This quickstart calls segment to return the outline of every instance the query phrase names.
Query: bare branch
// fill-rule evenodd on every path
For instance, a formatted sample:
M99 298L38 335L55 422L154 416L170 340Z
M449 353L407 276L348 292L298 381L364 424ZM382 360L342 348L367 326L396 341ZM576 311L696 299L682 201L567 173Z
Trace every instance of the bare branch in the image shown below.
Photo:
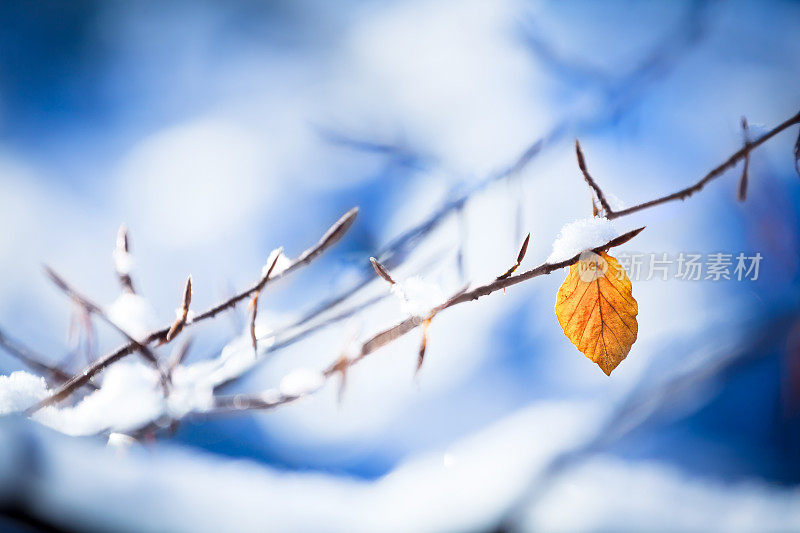
M479 299L481 297L533 278L548 274L578 262L581 254L577 254L573 257L558 263L544 263L533 269L509 278L494 281L470 290L465 288L458 291L444 303L433 310L427 318L412 316L374 335L362 344L358 355L348 361L348 366L353 366L374 352L400 338L420 326L429 326L432 318L440 312L456 305ZM214 412L256 410L270 409L296 400L303 396L281 396L273 400L265 401L262 395L245 396L239 395L232 398L227 396L216 402ZM599 252L627 242L641 232L644 228L639 228L609 241L593 250ZM341 357L324 370L322 374L327 379L341 371ZM417 371L425 355L426 336L423 334L423 343L420 349Z
M119 228L116 241L116 246L114 259L115 267L122 289L127 292L136 293L129 271L129 266L130 243L127 228L123 223Z
M45 358L32 350L18 341L9 337L6 333L0 330L0 346L9 354L33 370L49 378L56 383L63 383L69 380L71 377L67 372L54 365L51 365L44 362ZM90 383L87 383L89 388L95 389L96 387Z
M258 302L261 292L261 288L254 293L251 302L252 312L250 324L250 332L253 349L256 356L258 350L257 346L256 323L256 319L258 311ZM263 278L265 283L269 280L272 273L283 252L283 248L279 248L275 254L275 257Z
M332 371L331 375L336 374L340 375L340 380L338 394L338 400L340 404L343 400L347 384L348 371L352 363L344 352L331 367Z
M257 291L261 291L268 281L276 281L286 276L299 268L308 264L338 241L351 227L358 213L358 207L354 207L346 213L330 227L315 245L305 251L285 269L271 279L265 275L254 285L224 302L195 317L193 324L211 317L224 310L234 306Z
M612 210L603 192L591 176L588 171L582 151L578 139L575 139L575 147L578 164L585 180L597 196L598 199L606 215L611 215Z
M530 238L530 233L528 233L519 251L515 264L510 268L503 274L497 277L498 280L505 279L511 276L516 270L520 265L526 254Z
M759 137L747 144L730 156L727 160L710 171L695 184L671 194L611 213L606 218L613 219L625 216L652 207L675 200L684 200L704 188L707 183L721 176L724 172L733 167L741 160L747 156L755 149L779 133L795 125L800 123L800 112Z
M169 342L182 331L187 321L192 295L192 280L191 275L188 275L184 290L180 314L167 333L165 337L165 343Z
M738 200L741 202L746 201L749 176L750 155L749 151L745 156L737 193ZM742 117L741 122L745 144L746 147L750 142L750 136L748 123L746 117Z
M216 396L214 399L214 406L211 410L201 413L204 415L226 414L239 411L241 412L253 410L269 410L298 400L308 395L308 393L304 394L292 395L283 394L277 391L267 392L268 393L246 394L241 394L226 396Z
M492 293L533 278L548 274L576 263L581 258L579 253L571 258L557 263L544 263L535 268L514 276L503 277L470 290L462 289L443 304L433 310L427 318L412 316L391 327L376 334L363 343L357 357L348 360L348 367L357 363L373 352L405 335L419 326L423 326L423 336L418 359L418 370L424 358L427 342L426 330L436 314L453 306L478 299ZM700 190L702 186L773 136L794 124L800 122L800 113L793 117L753 142L749 143L693 186ZM229 407L233 410L268 409L293 401L299 397L282 396L274 401L264 401L262 397L256 396L247 401L239 397L236 405L228 406L223 402L217 404L217 412L224 411ZM644 226L619 236L592 250L597 253L627 243L641 232ZM656 200L614 213L610 208L604 207L609 218L618 218L659 204L668 200ZM337 372L341 372L342 358L340 358L322 372L326 379ZM586 171L585 176L595 192L600 196L601 192ZM575 145L579 162L584 172L585 166L579 145ZM518 255L518 263L524 258L527 246L527 238ZM379 264L371 258L375 270L381 276L381 271L374 265Z
M189 351L193 342L193 337L188 336L174 353L169 362L167 369L168 373L171 375L175 368L183 362Z
M337 242L353 224L358 212L358 208L354 207L333 224L316 244L307 250L279 274L274 277L263 276L254 286L230 298L224 302L195 317L193 321L184 326L194 325L203 320L214 316L224 310L232 307L255 292L262 290L268 281L274 281L282 278L302 266L306 265ZM55 403L64 399L94 376L115 362L127 356L137 350L141 344L133 340L128 344L120 347L102 357L84 369L65 383L49 397L27 411L28 414L35 412L45 406ZM142 342L146 345L156 341L161 341L166 338L169 328L164 328L150 333Z
M370 261L377 275L386 281L391 285L395 285L395 281L391 276L386 268L374 257L370 257Z
M45 273L66 295L105 322L131 342L135 347L137 351L141 352L144 357L158 368L158 361L156 356L147 346L136 339L128 332L114 321L108 315L101 307L78 292L53 270L49 266L44 266Z
M100 358L80 372L67 380L61 387L54 391L52 395L25 411L26 415L30 415L36 412L42 408L64 400L80 387L89 384L92 377L100 373L114 363L134 352L136 348L136 344L130 343L119 348L115 351L108 354Z
M427 348L428 334L432 318L430 317L424 320L421 325L422 331L422 336L419 350L418 351L418 358L415 373L418 374L422 366Z

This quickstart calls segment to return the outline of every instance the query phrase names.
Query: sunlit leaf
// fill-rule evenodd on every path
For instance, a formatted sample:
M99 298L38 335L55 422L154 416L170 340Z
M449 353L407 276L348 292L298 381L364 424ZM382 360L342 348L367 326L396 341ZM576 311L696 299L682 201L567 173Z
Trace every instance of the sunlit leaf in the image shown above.
M604 252L599 253L585 252L577 263L571 265L568 276L558 291L555 309L558 320L565 334L577 348L609 375L628 354L638 335L638 305L632 294L631 282L617 260Z

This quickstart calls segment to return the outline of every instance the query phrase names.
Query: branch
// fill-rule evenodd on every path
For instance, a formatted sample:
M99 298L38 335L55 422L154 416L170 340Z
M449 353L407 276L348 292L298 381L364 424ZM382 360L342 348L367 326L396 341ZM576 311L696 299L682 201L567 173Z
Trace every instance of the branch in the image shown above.
M606 214L610 214L613 212L603 192L588 172L583 154L578 139L575 139L575 147L578 164L586 182L595 193L602 207Z
M258 310L258 303L261 292L260 288L253 296L251 302L252 312L250 324L250 335L254 353L257 357L258 349L256 330L256 321ZM275 254L275 257L264 276L265 283L268 281L275 267L283 252L283 248L278 248Z
M68 397L76 390L80 387L90 383L91 378L98 374L114 363L120 360L135 351L136 345L130 343L100 358L80 372L67 380L61 387L54 391L52 395L25 411L25 414L29 416L41 409L47 406L58 402Z
M117 273L121 287L125 291L131 293L136 293L129 271L130 267L130 243L126 225L122 224L119 228L116 241L116 246L114 254L114 259L115 269Z
M70 286L65 280L49 267L45 266L45 273L67 296L90 312L97 316L122 335L132 343L137 351L138 351L151 363L158 369L158 360L154 353L146 346L132 336L129 332L112 320L102 308Z
M695 184L671 194L630 207L622 210L609 212L606 218L613 219L628 215L649 208L675 200L683 200L704 188L706 184L719 177L726 171L734 166L741 160L749 156L752 151L779 133L795 125L800 123L800 111L768 132L751 142L747 143L740 149L733 154L724 162L710 171Z
M524 258L526 254L530 239L530 233L528 233L518 253L517 259L513 265L504 273L496 278L497 280L509 278L517 269L520 265Z
M737 197L740 202L746 201L749 177L750 155L748 152L745 157L737 193ZM750 135L748 123L745 117L742 117L741 122L745 144L746 145L750 143Z
M514 276L498 279L470 290L459 290L444 303L432 310L429 317L412 316L374 335L362 344L357 356L349 360L349 366L357 364L371 354L400 338L429 321L430 317L457 305L475 300L495 292L539 276L546 275L578 262L581 254L577 254L571 258L557 263L544 263L535 268ZM237 395L229 397L217 397L212 413L217 414L221 412L272 409L278 406L292 402L308 395L281 395L270 399L271 394L261 394ZM595 253L626 243L640 233L645 228L638 228L593 249ZM322 372L326 380L341 371L341 359L337 360Z
M193 321L187 323L184 327L188 327L213 316L226 309L231 308L254 292L262 290L267 283L275 281L306 265L340 240L352 225L358 213L358 208L354 207L332 225L315 245L305 251L284 270L279 274L273 277L263 276L255 285L232 297L222 303L195 317ZM139 347L138 343L131 342L102 357L71 378L52 394L52 395L26 411L29 415L48 405L58 402L66 398L79 387L87 383L91 378L104 370L109 366L132 353ZM150 333L142 342L146 345L166 338L170 328L166 327Z
M205 312L198 315L192 322L195 323L214 316L220 312L233 306L255 293L262 290L268 281L276 281L286 276L295 270L308 264L338 241L351 227L358 213L358 207L354 207L333 224L320 239L318 243L305 251L285 269L274 277L270 278L265 275L253 286Z
M188 275L183 294L181 307L179 315L165 336L164 343L168 343L169 342L182 331L187 322L192 296L192 280L191 275Z
M71 377L67 372L55 366L43 362L45 358L22 344L22 343L9 337L0 329L0 345L6 352L20 361L31 369L41 374L50 376L55 382L60 383L68 381ZM93 384L87 383L90 388L97 389Z

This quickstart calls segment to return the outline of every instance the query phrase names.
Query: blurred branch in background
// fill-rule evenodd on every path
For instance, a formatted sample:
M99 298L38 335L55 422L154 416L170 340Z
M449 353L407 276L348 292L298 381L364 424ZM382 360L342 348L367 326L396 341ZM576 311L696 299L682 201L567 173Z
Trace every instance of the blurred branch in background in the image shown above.
M598 128L616 120L622 115L632 110L636 102L644 96L648 88L668 74L681 58L692 50L705 36L709 21L710 0L694 0L674 28L668 31L664 35L630 72L604 84L601 89L601 102L586 116L566 117L551 128L548 133L528 145L512 163L472 185L459 195L445 202L422 222L397 236L374 255L381 263L392 269L400 267L418 243L446 221L451 214L460 212L471 198L483 191L493 184L519 175L542 151L550 148L577 132ZM323 299L293 323L277 333L297 328L351 299L373 279L372 268L368 261L363 261L361 268L360 278L351 285L334 296ZM352 140L348 145L355 149L405 154L408 158L406 149L382 143L377 144L364 141L357 141L346 136L327 133L328 138L335 138L337 143L342 144ZM417 155L414 160L427 159Z
M45 363L46 359L42 356L18 341L9 337L6 333L0 330L0 347L8 354L12 356L33 370L43 375L49 377L52 383L63 383L69 381L72 376L67 372L56 366ZM94 385L88 384L91 388L95 389Z

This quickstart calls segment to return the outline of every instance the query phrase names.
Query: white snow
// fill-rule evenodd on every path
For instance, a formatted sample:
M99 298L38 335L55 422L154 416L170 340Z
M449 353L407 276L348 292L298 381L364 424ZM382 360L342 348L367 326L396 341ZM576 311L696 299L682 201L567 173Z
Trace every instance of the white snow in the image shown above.
M121 274L130 274L134 265L134 260L131 254L124 250L118 249L114 249L113 254L113 258L116 271Z
M45 380L42 378L23 371L18 371L6 376L0 376L0 416L22 411L43 399L47 396L47 386Z
M180 418L193 411L205 411L213 406L213 388L215 383L209 379L209 375L204 373L194 366L190 367L178 366L173 370L170 393L167 399L167 408L171 417Z
M261 275L265 276L276 257L278 255L277 263L275 265L270 276L276 276L288 268L292 262L283 252L283 248L276 248L271 251L264 266L263 265Z
M142 339L152 330L155 323L155 314L150 304L146 299L139 295L126 292L122 292L113 303L106 307L106 312L110 319L128 333L138 339Z
M443 303L446 299L444 292L438 284L430 282L418 276L414 276L402 281L391 285L390 290L401 302L401 307L402 311L410 316L427 317L430 313L432 309Z
M91 435L110 430L121 432L131 431L140 428L162 416L165 409L163 394L160 384L158 373L150 366L138 361L120 361L107 369L104 373L102 385L98 390L86 396L74 406L68 407L49 406L34 414L32 418L52 428L69 435Z
M102 387L84 398L73 407L49 406L35 413L32 419L68 435L92 435L111 429L123 431L136 429L161 416L164 410L158 375L153 369L141 363L123 361L113 365L105 372ZM48 389L43 378L24 372L15 372L8 376L0 376L0 416L21 411L48 397Z
M554 263L566 260L586 250L595 248L604 244L620 235L611 221L601 217L592 217L573 221L563 226L552 246L552 252L547 259L547 263Z
M800 490L780 488L755 481L730 483L688 476L671 467L653 462L627 462L613 458L600 456L587 461L554 483L542 499L530 510L525 529L533 531L641 531L654 529L676 531L787 531L800 529Z
M137 444L137 440L132 437L123 433L113 432L109 434L106 446L116 451L118 455L122 456L132 447Z
M279 389L282 394L289 396L299 396L311 393L319 389L325 383L325 378L320 372L305 368L299 368L294 370L282 378L280 382Z

